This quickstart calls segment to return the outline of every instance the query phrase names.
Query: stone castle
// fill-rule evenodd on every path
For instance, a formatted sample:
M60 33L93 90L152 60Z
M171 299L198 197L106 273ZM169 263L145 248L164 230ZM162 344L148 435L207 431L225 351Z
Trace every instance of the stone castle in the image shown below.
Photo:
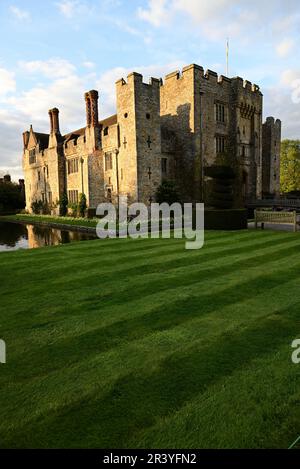
M179 188L183 201L206 201L209 183L205 170L213 164L225 164L233 167L237 176L234 184L235 204L240 207L247 199L262 198L264 194L280 194L280 158L281 122L270 117L262 124L263 97L259 87L239 77L228 78L193 64L167 75L164 79L151 78L149 83L144 83L142 75L133 73L116 82L116 114L101 121L98 116L98 92L94 90L85 93L86 114L86 126L61 136L59 122L59 110L55 108L49 111L50 121L50 134L38 133L31 128L23 134L24 148L23 159L26 193L26 207L30 212L32 202L41 200L54 208L65 191L70 204L77 203L80 192L86 195L88 207L93 210L103 201L116 203L119 195L127 195L130 202L139 201L148 204L155 199L156 190L164 179L174 180Z

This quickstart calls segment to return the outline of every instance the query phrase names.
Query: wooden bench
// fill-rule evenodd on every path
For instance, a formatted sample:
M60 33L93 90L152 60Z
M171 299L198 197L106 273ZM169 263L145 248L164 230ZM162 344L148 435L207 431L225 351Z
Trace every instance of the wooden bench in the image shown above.
M259 222L261 224L261 228L264 229L264 223L275 224L291 224L294 228L294 232L298 231L297 230L297 211L289 212L279 211L277 212L273 211L255 210L255 227L257 230Z

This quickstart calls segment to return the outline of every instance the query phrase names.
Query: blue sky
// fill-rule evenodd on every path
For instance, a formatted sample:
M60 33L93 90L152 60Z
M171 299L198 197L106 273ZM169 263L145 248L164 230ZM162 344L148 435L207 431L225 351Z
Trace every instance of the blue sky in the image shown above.
M251 0L43 0L0 0L0 172L9 171L15 178L21 176L22 133L32 123L36 130L48 132L48 109L55 106L59 107L62 133L85 124L83 92L96 87L100 93L100 116L105 117L114 111L114 82L134 70L142 72L146 81L150 75L159 77L190 63L197 63L221 74L226 72L226 59L225 50L226 38L230 37L230 76L238 75L260 85L264 95L265 105L265 116L272 115L283 120L283 137L300 138L300 63L299 59L300 41L300 0Z

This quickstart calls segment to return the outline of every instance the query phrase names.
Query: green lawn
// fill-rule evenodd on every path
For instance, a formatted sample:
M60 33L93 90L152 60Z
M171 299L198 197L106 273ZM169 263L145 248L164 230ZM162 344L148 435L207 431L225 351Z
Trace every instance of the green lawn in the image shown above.
M0 447L21 447L220 448L248 448L287 447L300 435L300 367L291 363L291 342L300 336L300 234L246 231L234 233L207 233L205 247L198 251L185 251L183 240L98 240L35 250L0 254L1 315L0 320L0 337L7 342L7 365L0 365Z

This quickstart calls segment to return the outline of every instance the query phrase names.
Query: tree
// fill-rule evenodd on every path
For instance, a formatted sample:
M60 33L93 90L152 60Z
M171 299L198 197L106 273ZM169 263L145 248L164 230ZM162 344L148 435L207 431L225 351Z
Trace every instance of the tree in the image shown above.
M79 201L78 208L79 214L82 218L83 217L85 216L85 212L87 207L87 203L85 194L81 193L79 196Z
M300 190L300 140L283 140L281 147L281 192L287 193Z
M0 212L8 212L12 210L22 209L25 207L25 203L23 195L21 189L19 185L11 182L4 181L0 183Z
M172 203L180 202L180 198L177 187L176 186L174 182L169 180L164 180L160 186L158 188L156 192L156 200L159 204L164 203L164 202L169 204L170 205L174 204Z

